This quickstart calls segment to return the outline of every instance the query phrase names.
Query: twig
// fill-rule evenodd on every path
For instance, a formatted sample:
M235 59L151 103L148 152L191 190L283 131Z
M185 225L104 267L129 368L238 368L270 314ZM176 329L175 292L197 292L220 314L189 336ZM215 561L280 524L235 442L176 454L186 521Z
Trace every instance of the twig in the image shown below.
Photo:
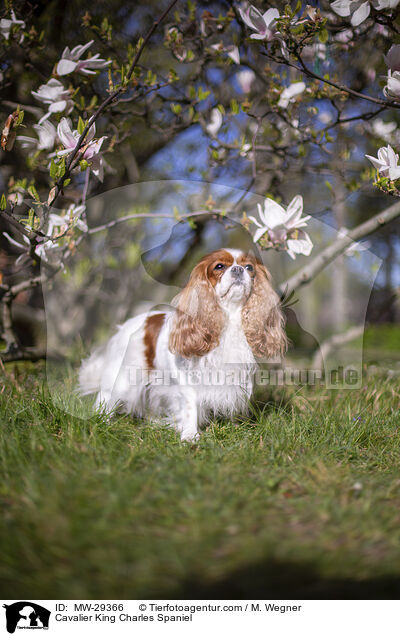
M82 146L86 136L92 126L102 113L121 93L125 91L125 86L121 86L109 95L90 118L83 131L73 151L69 156L64 174L56 183L49 196L48 205L52 206L57 198L62 189L64 182L68 178L73 167L74 160ZM155 20L146 35L134 58L126 76L126 82L130 79L138 63L144 49L151 37L153 33L171 10L178 0L173 0L163 12L159 18Z

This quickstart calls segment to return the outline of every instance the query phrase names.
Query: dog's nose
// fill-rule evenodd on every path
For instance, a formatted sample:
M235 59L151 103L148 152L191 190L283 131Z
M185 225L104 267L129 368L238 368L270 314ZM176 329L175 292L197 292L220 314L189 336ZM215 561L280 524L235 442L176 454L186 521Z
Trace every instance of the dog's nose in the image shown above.
M236 265L231 268L231 273L233 277L238 278L242 276L244 271L244 268Z

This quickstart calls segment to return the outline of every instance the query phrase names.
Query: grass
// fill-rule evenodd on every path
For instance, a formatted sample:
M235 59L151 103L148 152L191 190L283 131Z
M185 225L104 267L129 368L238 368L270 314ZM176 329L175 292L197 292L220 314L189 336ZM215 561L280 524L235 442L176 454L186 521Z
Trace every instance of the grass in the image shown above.
M369 378L359 391L328 391L311 387L275 389L268 402L257 406L252 418L236 425L223 420L210 426L196 446L181 443L173 432L119 417L109 425L100 413L82 421L53 405L44 383L44 370L40 368L16 367L6 375L0 406L0 540L1 544L0 583L2 598L171 598L398 598L400 587L400 496L399 379Z

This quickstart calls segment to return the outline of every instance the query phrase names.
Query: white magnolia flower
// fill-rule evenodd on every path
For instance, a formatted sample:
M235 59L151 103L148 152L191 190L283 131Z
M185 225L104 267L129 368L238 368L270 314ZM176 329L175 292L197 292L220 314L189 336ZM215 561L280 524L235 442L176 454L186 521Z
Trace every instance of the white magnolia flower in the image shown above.
M48 105L48 112L39 120L39 124L46 120L52 113L61 112L70 113L73 107L73 100L72 102L70 91L64 87L62 83L59 80L52 78L47 83L40 86L37 92L32 91L32 95L41 102Z
M257 39L269 41L275 39L278 35L276 28L276 19L279 18L279 11L274 8L268 9L263 15L258 9L252 5L249 5L246 9L239 8L239 12L243 21L248 26L256 32L249 37L252 39Z
M379 137L389 142L392 138L393 134L397 127L397 124L394 122L385 122L379 118L373 121L372 126L373 133Z
M373 0L373 5L376 10L381 11L379 10L391 9L396 8L400 1L400 0Z
M222 114L218 108L214 108L211 112L211 116L210 121L205 127L206 131L210 136L214 137L217 133L221 127L223 122L223 118Z
M306 86L304 82L296 82L293 83L282 91L278 104L281 108L286 108L290 102L294 101L295 98L305 90Z
M50 214L48 224L47 235L54 237L54 229L57 229L57 233L63 234L72 223L82 231L86 232L88 229L86 222L79 218L85 209L85 205L76 206L75 204L71 204L67 210L65 216L63 216L53 213Z
M53 149L57 134L55 126L50 121L43 121L43 124L35 124L33 127L39 137L18 136L16 141L20 141L22 148L33 150L51 150Z
M68 208L66 212L66 217L69 217L70 220L74 222L74 223L80 230L85 232L89 230L86 222L79 217L84 213L86 209L86 205L81 205L71 204Z
M307 225L307 221L312 217L308 216L302 217L303 207L303 201L302 196L298 195L293 198L286 210L274 200L267 198L264 203L264 209L258 203L258 210L260 221L250 215L249 219L258 226L253 238L256 243L262 236L267 235L267 240L271 247L286 249L290 257L295 259L296 254L302 254L309 255L313 247L312 241L307 233L301 228Z
M378 150L377 158L367 155L365 155L371 162L378 171L382 177L387 177L392 180L400 179L400 166L398 166L398 161L399 157L394 151L392 147L389 144L387 147L383 147Z
M223 53L227 54L229 58L233 60L236 64L240 64L240 55L238 47L234 45L228 46L229 47L224 46L222 42L215 44L211 45L210 48L222 54Z
M100 58L98 53L92 57L85 60L80 59L89 47L93 44L94 40L92 40L84 45L79 45L70 50L68 46L63 51L61 59L57 65L57 74L61 76L69 74L75 71L87 75L91 75L96 74L96 70L106 68L111 62L101 58Z
M400 71L400 45L392 45L387 54L384 58L386 64L391 71Z
M252 145L249 143L244 143L241 148L239 154L240 156L244 157L248 156L252 148Z
M103 158L100 152L101 147L106 137L104 136L97 140L93 139L95 134L95 124L88 130L83 147L79 150L80 158L87 161L93 174L101 181L103 181L104 175L104 165ZM58 151L58 155L62 156L70 154L75 149L81 134L76 130L72 130L70 123L64 116L57 127L57 134L65 150Z
M329 5L336 13L342 17L347 17L351 16L350 23L355 27L361 24L370 14L370 5L368 1L356 0L336 0Z
M371 8L369 1L357 0L336 0L329 5L336 13L342 17L347 17L351 16L350 23L355 27L359 25L369 16ZM400 0L370 0L375 10L380 11L394 8L399 4Z
M47 251L58 247L57 243L56 243L51 240L45 240L40 237L36 237L39 242L35 248L35 254L42 260L46 262L49 260ZM3 232L3 235L8 239L9 243L25 251L30 248L30 242L28 238L24 235L22 237L24 243L21 243L12 238L7 232ZM20 262L18 258L17 263Z
M17 20L15 14L13 10L11 10L11 19L4 18L0 20L0 34L7 40L9 39L12 28L15 25L20 25L21 29L25 28L25 22L22 20ZM22 43L24 36L22 33L18 43Z
M396 100L400 100L400 71L394 71L388 70L387 83L383 90L384 95L390 99Z
M240 64L240 55L239 50L237 46L232 45L225 48L225 51L230 59L232 59L236 64Z
M251 70L246 69L236 73L236 79L243 93L250 93L252 85L255 79L255 73Z

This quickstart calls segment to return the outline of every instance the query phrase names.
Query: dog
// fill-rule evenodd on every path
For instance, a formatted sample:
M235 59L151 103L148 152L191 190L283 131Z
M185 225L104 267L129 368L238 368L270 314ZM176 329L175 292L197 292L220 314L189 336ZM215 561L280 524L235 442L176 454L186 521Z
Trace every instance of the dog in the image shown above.
M131 318L120 326L116 334L103 346L82 362L79 374L79 391L81 395L96 394L96 406L144 417L148 416L174 427L180 434L182 440L196 441L200 430L214 415L230 416L245 414L253 391L255 373L260 359L271 359L284 354L287 344L284 326L285 322L278 295L272 288L270 274L263 264L250 252L229 248L217 250L202 258L194 268L186 286L173 301L168 311L154 311Z

